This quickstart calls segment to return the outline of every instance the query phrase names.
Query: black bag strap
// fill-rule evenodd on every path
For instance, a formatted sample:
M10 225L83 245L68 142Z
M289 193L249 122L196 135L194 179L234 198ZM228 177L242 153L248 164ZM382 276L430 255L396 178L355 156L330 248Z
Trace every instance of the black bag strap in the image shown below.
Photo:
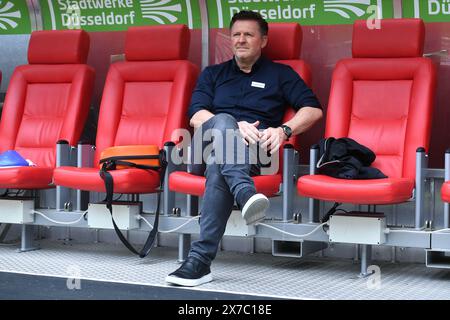
M104 163L110 161L116 160L117 161L123 160L142 159L160 159L160 155L132 155L124 156L126 155L122 156L114 156L102 159L100 159L99 163Z
M339 209L337 209L341 204L342 203L335 202L332 208L322 217L321 222L322 223L324 223L328 221L330 217L331 216Z
M161 166L152 166L148 165L138 164L132 162L120 160L110 160L108 161L103 163L103 167L104 165L107 170L115 170L117 165L122 165L135 168L143 169L158 170L162 168ZM114 157L117 158L119 157Z
M161 191L162 191L167 163L164 150L160 150L159 155L137 156L118 156L100 160L103 164L100 173L100 177L104 180L106 192L106 205L111 215L112 222L117 235L123 244L132 252L142 258L146 257L150 252L156 237L158 230L160 210ZM154 170L160 170L160 187L158 191L157 204L153 228L150 233L142 249L139 251L133 247L130 243L124 236L116 224L113 217L112 206L114 190L114 183L112 175L107 171L116 169L116 165L124 165L136 168ZM121 161L125 158L130 159L160 159L160 166L150 166L132 163L133 162Z

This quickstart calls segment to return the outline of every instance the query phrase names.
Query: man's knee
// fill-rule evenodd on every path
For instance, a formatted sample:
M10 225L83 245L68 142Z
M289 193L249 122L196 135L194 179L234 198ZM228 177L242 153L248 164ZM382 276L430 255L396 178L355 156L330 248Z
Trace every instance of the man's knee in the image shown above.
M224 113L221 113L214 116L214 124L213 128L215 129L222 130L233 129L237 129L238 125L236 119L232 116L228 114Z
M221 171L219 165L215 163L210 164L206 165L205 176L208 180L209 178L213 179L217 179L222 178Z

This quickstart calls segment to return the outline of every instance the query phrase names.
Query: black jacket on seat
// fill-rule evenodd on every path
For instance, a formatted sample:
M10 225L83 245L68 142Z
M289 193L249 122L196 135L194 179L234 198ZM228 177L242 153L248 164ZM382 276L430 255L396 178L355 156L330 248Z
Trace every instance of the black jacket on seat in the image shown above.
M370 167L376 157L373 151L350 138L342 138L336 139L332 137L325 139L321 139L319 143L319 160L317 164L318 173L342 179L375 179L388 178L379 169Z

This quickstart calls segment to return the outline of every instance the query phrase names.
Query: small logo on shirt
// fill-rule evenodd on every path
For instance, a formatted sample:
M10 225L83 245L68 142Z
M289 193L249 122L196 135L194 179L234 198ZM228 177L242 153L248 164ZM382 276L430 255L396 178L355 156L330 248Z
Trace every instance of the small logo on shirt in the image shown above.
M254 81L252 81L251 86L253 87L260 88L264 89L265 87L265 83L258 82Z

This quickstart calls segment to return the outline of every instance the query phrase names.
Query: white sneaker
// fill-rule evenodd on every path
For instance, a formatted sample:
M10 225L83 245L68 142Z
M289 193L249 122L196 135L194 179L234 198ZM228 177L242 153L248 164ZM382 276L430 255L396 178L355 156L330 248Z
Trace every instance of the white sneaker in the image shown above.
M265 212L269 207L270 203L267 197L260 193L258 193L249 198L249 199L244 206L242 210L242 217L246 220L246 224L249 225L261 220L265 219Z

